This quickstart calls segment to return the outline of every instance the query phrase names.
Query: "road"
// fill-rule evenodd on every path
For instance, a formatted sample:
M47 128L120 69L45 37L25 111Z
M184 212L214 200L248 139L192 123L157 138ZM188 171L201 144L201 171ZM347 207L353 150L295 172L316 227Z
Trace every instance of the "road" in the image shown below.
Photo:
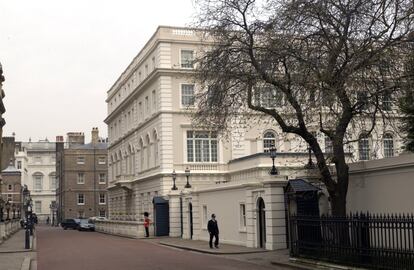
M64 230L60 228L43 227L39 226L37 229L37 254L38 270L140 270L151 270L155 269L182 270L188 269L211 270L225 269L234 270L270 270L281 269L271 266L263 266L221 257L213 255L208 255L164 247L150 241L125 238L107 235L94 232L80 232L73 230Z

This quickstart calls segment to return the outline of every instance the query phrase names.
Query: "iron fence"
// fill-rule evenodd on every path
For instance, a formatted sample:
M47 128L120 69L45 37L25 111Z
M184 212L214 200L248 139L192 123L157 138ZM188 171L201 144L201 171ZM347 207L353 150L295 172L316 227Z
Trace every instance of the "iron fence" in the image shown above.
M290 250L291 256L320 260L360 267L364 267L374 269L414 269L414 215L373 215L369 213L364 214L352 214L344 217L320 216L298 216L294 215L289 217L289 232Z

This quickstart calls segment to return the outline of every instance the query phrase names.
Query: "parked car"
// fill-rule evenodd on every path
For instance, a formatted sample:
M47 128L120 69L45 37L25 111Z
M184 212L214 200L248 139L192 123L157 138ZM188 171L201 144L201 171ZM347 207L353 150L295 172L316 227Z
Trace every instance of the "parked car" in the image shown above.
M88 219L81 219L79 224L77 228L80 231L86 230L87 231L93 231L95 230L95 226L92 220Z
M61 223L61 227L65 230L69 228L73 229L77 229L79 225L80 220L78 219L66 219L62 222Z

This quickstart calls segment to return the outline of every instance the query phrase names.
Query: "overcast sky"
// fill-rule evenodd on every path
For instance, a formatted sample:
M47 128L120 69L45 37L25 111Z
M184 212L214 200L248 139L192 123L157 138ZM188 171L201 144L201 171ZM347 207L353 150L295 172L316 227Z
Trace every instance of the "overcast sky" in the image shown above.
M85 132L88 141L92 127L98 127L102 136L107 136L107 129L103 121L106 116L106 92L155 31L158 25L186 26L193 21L194 9L193 0L149 0L145 1L131 0L36 0L0 0L0 58L6 80L3 85L6 95L4 102L6 107L4 136L9 136L15 131L17 140L28 141L30 136L33 142L46 137L53 142L56 135L64 135L68 132L76 131Z

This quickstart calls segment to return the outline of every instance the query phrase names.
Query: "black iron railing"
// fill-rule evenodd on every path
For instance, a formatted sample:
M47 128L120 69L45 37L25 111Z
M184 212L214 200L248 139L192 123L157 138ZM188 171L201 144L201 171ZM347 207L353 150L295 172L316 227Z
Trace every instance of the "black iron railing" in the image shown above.
M290 252L292 257L300 257L304 258L328 261L341 264L377 269L414 269L414 215L373 215L368 213L366 214L351 214L345 217L315 216L289 216L289 222Z

